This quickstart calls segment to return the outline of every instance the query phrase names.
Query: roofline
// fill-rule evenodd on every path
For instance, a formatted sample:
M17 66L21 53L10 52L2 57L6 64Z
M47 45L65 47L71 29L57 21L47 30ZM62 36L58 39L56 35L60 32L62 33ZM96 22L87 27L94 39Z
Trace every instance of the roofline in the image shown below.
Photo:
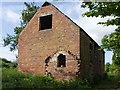
M50 3L53 7L54 7L66 17L77 26L79 27L79 29L83 31L93 42L95 42L95 43L98 47L102 48L97 44L99 43L96 43L85 31L77 24L66 15L62 12L56 7L52 4ZM101 50L104 52L105 52L103 49Z
M100 47L88 34L77 24L66 15L62 12L56 7L52 4L46 1L46 2L41 5L41 7L39 7L38 11L37 9L37 12L42 8L43 4L48 3L54 7L55 8L66 17L77 26L78 26L78 28L84 32L93 42L95 42L96 45ZM31 20L30 20L22 31L19 35L19 37L24 30ZM101 50L104 52L105 52L103 49ZM35 16L36 12L33 17L31 19Z

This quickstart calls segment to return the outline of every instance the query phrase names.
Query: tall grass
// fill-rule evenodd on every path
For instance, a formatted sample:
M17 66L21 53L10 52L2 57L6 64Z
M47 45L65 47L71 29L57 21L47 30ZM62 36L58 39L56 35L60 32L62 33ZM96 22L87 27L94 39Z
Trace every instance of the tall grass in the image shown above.
M39 90L46 88L44 89L48 88L52 88L52 90L56 88L60 90L62 90L66 89L70 90L70 88L77 90L89 89L93 89L94 88L96 90L100 90L96 88L107 88L109 89L114 88L112 89L116 88L120 89L120 76L110 76L106 74L104 78L103 76L102 78L98 76L97 75L95 79L94 77L94 83L92 82L91 84L91 79L88 77L87 79L81 80L80 79L65 81L59 81L55 80L50 77L46 76L36 75L25 73L18 72L16 66L17 68L17 64L6 60L7 59L1 59L0 57L0 71L2 71L2 76L0 73L0 78L2 78L2 89L7 89L7 90L11 89L11 88L16 90L21 89L21 90L26 89L41 89Z
M90 88L90 86L88 82L80 80L76 80L64 81L58 81L51 78L52 77L37 75L33 75L26 73L23 74L23 73L18 72L16 68L3 68L2 71L3 76L2 77L2 88Z

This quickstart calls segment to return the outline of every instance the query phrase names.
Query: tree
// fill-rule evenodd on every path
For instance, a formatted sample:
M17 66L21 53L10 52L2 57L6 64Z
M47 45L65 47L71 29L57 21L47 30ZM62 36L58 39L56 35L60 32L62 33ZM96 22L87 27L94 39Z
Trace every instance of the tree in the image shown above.
M34 2L29 4L30 3L26 3L25 1L24 5L25 3L26 8L22 10L22 15L20 23L20 26L15 27L14 30L14 35L11 35L7 34L7 37L3 39L4 43L4 46L9 46L10 47L10 51L15 51L18 47L18 38L20 33L31 19L33 16L37 11L39 7L35 5L35 3Z
M109 74L112 75L120 76L120 67L117 65L113 63L112 63L109 68Z
M106 63L105 66L105 72L108 73L109 73L110 65L110 63Z
M118 66L120 66L120 1L118 2L111 2L113 3L109 2L83 2L81 6L81 7L85 8L88 7L89 9L90 10L86 12L82 15L84 16L91 17L98 17L100 16L102 18L109 16L113 17L111 18L113 19L110 19L105 22L100 22L97 24L102 24L106 26L112 25L116 25L117 27L114 31L113 33L109 34L104 36L102 40L102 48L107 50L109 51L113 51L113 55L112 59L114 64Z

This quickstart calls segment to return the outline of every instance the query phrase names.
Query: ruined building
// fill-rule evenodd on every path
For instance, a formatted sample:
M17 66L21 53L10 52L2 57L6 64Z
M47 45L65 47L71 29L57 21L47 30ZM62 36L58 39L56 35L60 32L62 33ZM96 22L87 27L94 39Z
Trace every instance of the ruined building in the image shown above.
M104 51L99 49L100 47L86 32L65 15L54 6L51 4L47 2L45 2L41 7L35 14L28 24L26 26L19 36L18 49L18 67L19 71L23 72L27 72L35 74L48 75L49 75L55 78L55 79L64 80L75 79L73 78L79 77L83 78L84 77L93 77L97 75L103 75L104 71Z

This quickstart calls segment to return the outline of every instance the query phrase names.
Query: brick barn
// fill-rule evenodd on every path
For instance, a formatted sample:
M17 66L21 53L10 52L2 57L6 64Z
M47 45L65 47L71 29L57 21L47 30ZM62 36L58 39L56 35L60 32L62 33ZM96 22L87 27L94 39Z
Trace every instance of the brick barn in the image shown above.
M89 77L93 78L97 75L103 75L104 73L104 51L100 50L100 46L80 27L69 18L60 11L54 6L51 4L47 2L45 2L37 12L26 26L19 36L18 45L18 70L22 72L27 72L35 74L48 75L49 75L59 80L66 80L73 79L77 77L83 78L85 77Z

